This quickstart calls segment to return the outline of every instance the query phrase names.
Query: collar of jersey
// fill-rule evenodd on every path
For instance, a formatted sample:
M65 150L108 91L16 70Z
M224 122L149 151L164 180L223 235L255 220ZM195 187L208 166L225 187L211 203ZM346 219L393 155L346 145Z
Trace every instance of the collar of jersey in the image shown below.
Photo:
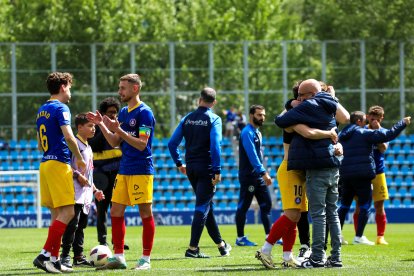
M78 133L76 136L80 141L86 145L88 145L88 142L83 139Z
M141 101L138 101L138 102L134 107L130 108L128 108L128 112L131 112L132 111L141 105Z

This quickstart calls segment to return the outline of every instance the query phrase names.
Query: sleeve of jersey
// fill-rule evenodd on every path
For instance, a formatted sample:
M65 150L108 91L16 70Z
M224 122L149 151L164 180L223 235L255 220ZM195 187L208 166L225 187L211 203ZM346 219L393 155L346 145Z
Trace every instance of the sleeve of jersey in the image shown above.
M69 108L65 105L61 105L58 110L57 113L58 118L59 126L70 125L71 123L71 116Z
M370 142L373 143L381 143L390 141L394 139L405 129L406 125L403 120L401 120L395 124L392 128L388 130L383 128L373 131L371 136L369 138Z
M265 169L260 161L260 160L255 149L254 140L254 135L251 131L247 131L242 133L242 138L241 136L242 143L247 155L250 162L254 170L257 174L262 175L265 171Z
M143 137L148 139L150 137L151 133L154 128L154 120L153 115L151 111L147 109L145 109L141 111L139 121L140 122L139 127L139 133L138 137Z
M182 164L182 160L180 152L178 148L183 138L183 131L182 127L185 116L180 122L173 134L168 143L168 147L170 152L170 154L177 167L180 167Z
M220 174L221 172L221 165L220 160L221 152L222 130L222 122L220 117L216 117L212 123L212 127L210 133L210 150L212 161L212 170L214 174Z

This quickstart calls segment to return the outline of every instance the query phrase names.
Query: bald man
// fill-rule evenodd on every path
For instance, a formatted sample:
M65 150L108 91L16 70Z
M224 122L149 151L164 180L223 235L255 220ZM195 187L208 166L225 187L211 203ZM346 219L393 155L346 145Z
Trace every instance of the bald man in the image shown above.
M302 268L335 267L342 267L340 234L341 234L339 219L337 212L339 167L342 158L335 155L335 149L331 139L312 140L295 134L293 138L289 149L288 170L306 170L306 189L309 205L309 210L313 222L312 241L312 253L309 259L300 264ZM283 129L298 124L304 124L312 128L323 130L329 130L336 126L336 122L345 123L349 120L349 113L328 93L322 91L319 81L312 79L307 79L299 85L298 99L303 101L300 105L277 117L275 123ZM331 231L332 248L331 255L325 263L324 257L325 231L327 222Z

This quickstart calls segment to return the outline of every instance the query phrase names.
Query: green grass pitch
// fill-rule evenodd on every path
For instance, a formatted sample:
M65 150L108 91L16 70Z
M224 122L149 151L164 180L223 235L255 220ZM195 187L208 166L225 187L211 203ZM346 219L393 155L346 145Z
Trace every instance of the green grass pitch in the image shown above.
M255 251L261 247L235 247L236 229L234 225L224 225L220 226L223 238L232 244L233 248L229 257L219 257L219 253L205 230L200 243L201 250L210 255L211 259L184 259L184 252L188 244L190 235L190 226L157 226L151 262L152 267L151 271L143 271L137 272L133 270L136 260L141 254L141 227L127 227L126 241L131 249L125 253L129 269L124 270L99 272L91 268L75 268L75 275L120 275L129 274L182 275L242 275L247 272L256 275L280 274L287 275L351 275L355 276L366 275L414 275L414 224L387 224L386 238L390 246L364 246L344 245L342 249L344 267L340 269L329 268L304 270L300 269L280 269L273 271L265 269L259 261L254 258ZM46 238L47 229L0 229L0 275L19 275L42 274L42 271L33 267L32 262L39 252ZM246 225L246 232L251 240L255 241L262 245L264 237L262 225ZM87 227L85 234L85 253L88 253L90 248L97 245L96 231L95 227ZM374 224L368 224L365 234L369 239L375 241L376 229ZM344 225L344 236L351 243L353 236L353 225ZM282 252L282 246L275 246L273 253L275 262L281 260ZM297 238L293 253L296 255L299 247L299 243Z

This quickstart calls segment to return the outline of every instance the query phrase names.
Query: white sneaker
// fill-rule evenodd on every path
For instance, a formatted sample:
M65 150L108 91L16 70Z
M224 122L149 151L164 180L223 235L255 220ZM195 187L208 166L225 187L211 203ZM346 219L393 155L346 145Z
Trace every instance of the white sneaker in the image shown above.
M369 241L366 237L367 236L358 237L356 235L353 241L353 244L356 245L372 245L370 246L374 245L374 242Z
M287 268L291 267L295 268L300 266L301 264L302 263L297 260L292 256L289 260L283 260L282 265L283 268Z
M309 258L312 252L311 248L310 248L305 244L300 247L298 255L296 259L300 262L302 262L306 259Z
M142 258L140 258L137 263L135 267L135 270L149 270L151 267L150 262L149 262Z
M348 245L348 243L342 235L341 234L340 239L341 245Z
M272 257L270 254L266 254L261 251L261 250L256 252L255 257L262 262L263 265L267 268L272 269L276 269L276 267L273 262Z

